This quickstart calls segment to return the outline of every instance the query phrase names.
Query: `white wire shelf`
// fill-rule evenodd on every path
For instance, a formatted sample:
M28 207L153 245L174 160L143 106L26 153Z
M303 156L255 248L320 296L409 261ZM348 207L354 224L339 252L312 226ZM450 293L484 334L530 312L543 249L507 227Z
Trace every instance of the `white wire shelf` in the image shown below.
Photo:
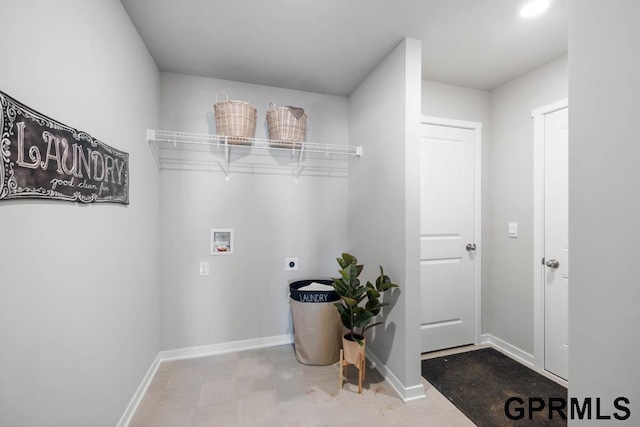
M296 143L288 141L248 138L238 138L214 135L147 129L147 138L160 169L222 171L228 180L231 173L271 174L289 174L297 179L300 175L334 177L348 177L362 155L362 146L336 145L305 142Z

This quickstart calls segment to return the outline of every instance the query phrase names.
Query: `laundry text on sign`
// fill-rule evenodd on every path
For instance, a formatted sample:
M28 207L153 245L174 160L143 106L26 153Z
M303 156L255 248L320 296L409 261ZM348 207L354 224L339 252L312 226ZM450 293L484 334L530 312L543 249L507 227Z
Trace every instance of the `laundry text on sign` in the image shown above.
M37 198L46 198L85 202L111 202L128 204L129 174L128 154L115 149L95 139L89 135L58 122L31 109L0 91L0 104L2 111L0 118L0 199Z

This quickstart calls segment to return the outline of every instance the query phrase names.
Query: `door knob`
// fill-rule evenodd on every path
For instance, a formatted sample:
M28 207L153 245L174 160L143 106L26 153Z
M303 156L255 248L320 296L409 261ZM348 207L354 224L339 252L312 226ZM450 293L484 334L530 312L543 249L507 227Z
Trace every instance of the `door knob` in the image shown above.
M554 259L552 259L546 262L546 266L555 269L557 269L559 266L560 265L558 261Z
M476 249L476 245L471 243L466 245L466 250L469 251L475 251Z

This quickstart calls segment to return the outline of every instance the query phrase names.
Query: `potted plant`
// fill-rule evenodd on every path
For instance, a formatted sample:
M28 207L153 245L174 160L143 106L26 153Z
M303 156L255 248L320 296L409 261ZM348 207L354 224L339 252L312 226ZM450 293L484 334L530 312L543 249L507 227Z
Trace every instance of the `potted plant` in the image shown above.
M356 257L347 253L343 253L341 258L336 259L340 266L340 277L333 279L333 287L342 300L334 304L337 308L342 322L347 331L343 336L344 360L350 364L356 365L360 371L360 375L363 375L365 347L365 333L370 329L383 323L379 322L372 323L383 307L389 304L380 301L381 294L393 288L397 287L385 273L380 265L380 274L374 285L369 281L363 286L358 278L363 269L363 265L358 265Z

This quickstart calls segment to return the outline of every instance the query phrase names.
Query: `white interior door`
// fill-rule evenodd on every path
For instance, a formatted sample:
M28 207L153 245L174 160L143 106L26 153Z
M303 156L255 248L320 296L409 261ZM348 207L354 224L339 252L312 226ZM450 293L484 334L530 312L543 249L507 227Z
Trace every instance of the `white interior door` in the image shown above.
M568 236L568 107L544 115L544 268L544 369L564 379L568 379L568 253L569 249Z
M478 249L474 250L475 240L474 218L475 210L474 202L479 203L474 197L475 165L475 130L463 128L428 124L422 124L421 133L422 152L421 157L421 351L425 352L475 343L475 265Z

